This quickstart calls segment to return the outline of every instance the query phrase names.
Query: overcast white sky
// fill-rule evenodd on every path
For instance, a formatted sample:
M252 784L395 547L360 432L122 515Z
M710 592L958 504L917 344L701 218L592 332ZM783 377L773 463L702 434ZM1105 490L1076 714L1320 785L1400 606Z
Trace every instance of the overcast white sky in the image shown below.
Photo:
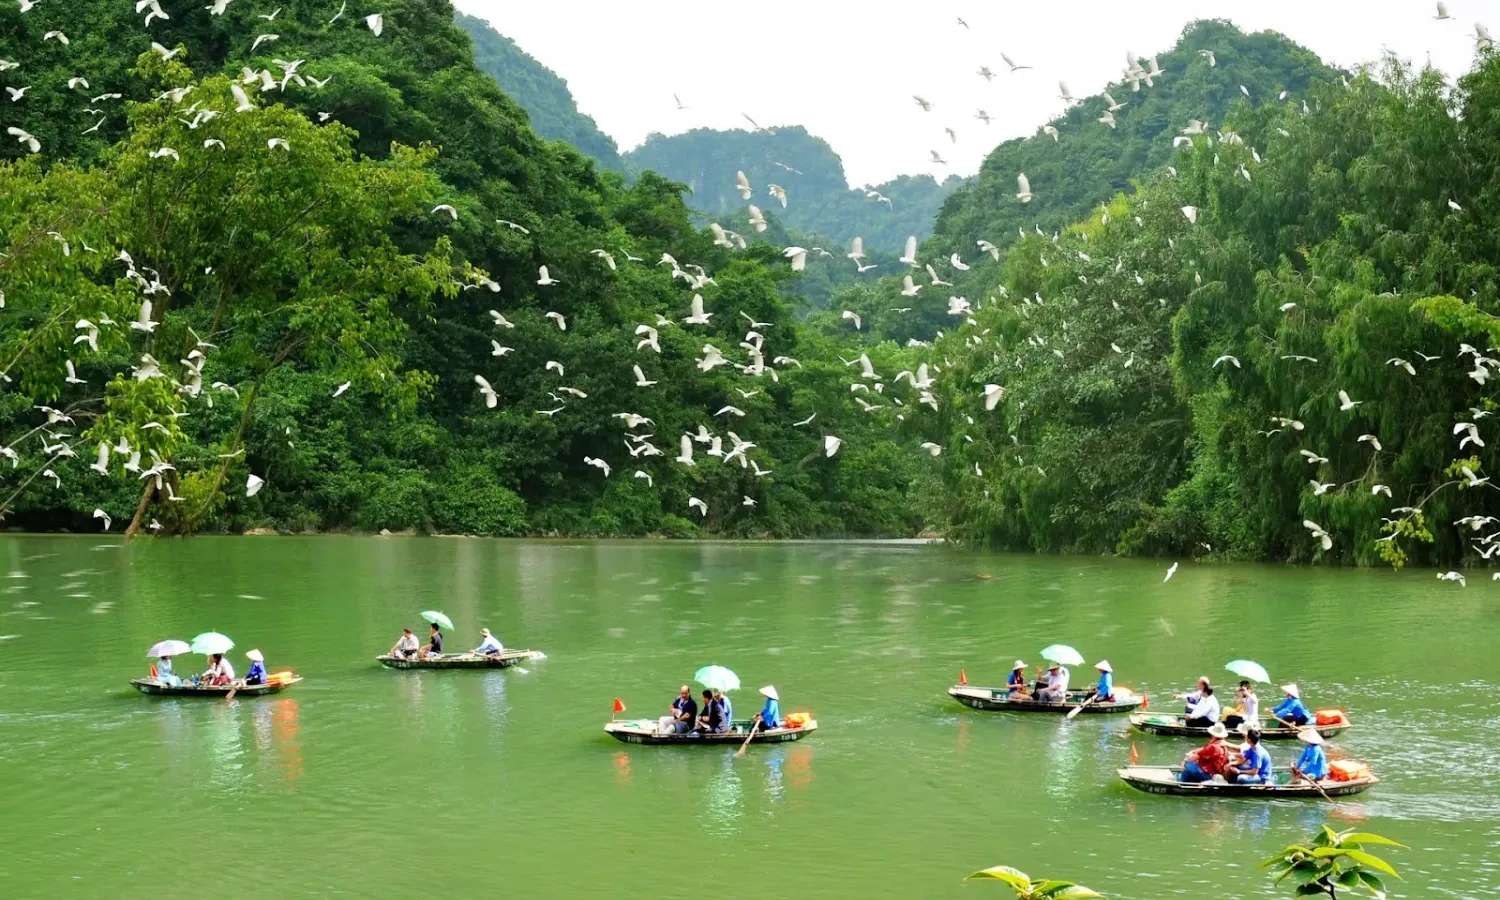
M1171 46L1188 20L1226 17L1245 30L1276 29L1335 64L1347 66L1378 58L1386 47L1418 63L1428 58L1452 75L1466 71L1473 58L1474 22L1482 21L1500 36L1500 0L1447 0L1454 21L1434 21L1435 4L1424 0L1149 0L1137 2L931 0L921 3L765 0L747 4L678 0L639 2L455 0L456 7L487 20L568 81L578 105L626 150L635 147L651 132L676 133L697 127L744 128L743 112L765 126L800 124L829 141L842 158L853 184L877 183L902 173L972 174L988 151L1005 138L1028 134L1061 110L1057 82L1064 79L1075 96L1093 95L1121 74L1127 49L1145 57ZM1036 70L1009 75L1000 59L1001 51ZM910 97L919 93L936 105L924 115ZM999 73L989 85L975 73L982 64ZM973 116L981 107L996 119L987 129ZM935 148L950 165L933 165L928 153ZM942 131L946 125L958 131L956 146ZM678 111L674 93L690 108Z

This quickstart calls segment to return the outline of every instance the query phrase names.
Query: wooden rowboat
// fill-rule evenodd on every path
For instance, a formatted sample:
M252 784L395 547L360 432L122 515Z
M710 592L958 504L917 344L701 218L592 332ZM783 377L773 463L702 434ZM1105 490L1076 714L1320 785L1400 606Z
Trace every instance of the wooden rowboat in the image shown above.
M143 693L151 695L189 697L222 697L234 690L236 697L258 696L274 694L303 680L301 676L294 676L258 685L195 685L189 682L184 682L177 685L169 685L152 678L140 678L131 680L131 684Z
M499 669L512 666L522 661L534 658L539 652L532 650L507 650L497 654L476 654L470 653L430 656L424 659L399 657L386 654L375 657L382 665L397 669Z
M1320 799L1353 795L1363 792L1380 780L1373 775L1350 781L1323 780L1314 785L1304 781L1291 782L1290 769L1275 769L1276 784L1232 784L1214 781L1188 784L1176 780L1181 767L1151 766L1132 766L1118 770L1119 777L1133 788L1149 793L1183 796L1220 796L1265 799Z
M948 691L949 695L966 706L987 711L1000 711L1054 713L1066 714L1086 699L1088 691L1069 691L1065 703L1049 703L1029 699L1011 700L1007 689L997 689L964 685L953 685ZM1116 689L1114 702L1107 703L1095 702L1083 707L1080 714L1097 714L1126 712L1138 708L1142 702L1142 697L1125 689Z
M1141 731L1159 735L1193 737L1207 740L1208 729L1203 727L1191 727L1184 725L1185 717L1180 715L1138 713L1130 715L1130 725ZM1260 733L1262 740L1295 740L1299 730L1282 726L1262 729ZM1320 735L1326 738L1336 737L1353 724L1345 720L1342 724L1315 726Z
M736 722L740 730L713 734L699 734L659 733L657 719L611 721L604 726L604 732L625 743L659 745L738 746L745 743L752 728L752 721ZM809 720L805 725L796 728L784 727L756 732L750 743L779 743L799 740L817 729L817 720Z

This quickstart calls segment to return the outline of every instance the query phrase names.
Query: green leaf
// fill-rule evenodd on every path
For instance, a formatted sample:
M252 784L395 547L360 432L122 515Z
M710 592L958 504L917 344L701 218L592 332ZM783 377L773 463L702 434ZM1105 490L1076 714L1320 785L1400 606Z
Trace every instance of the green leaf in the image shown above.
M1348 858L1364 866L1397 878L1401 877L1395 868L1382 859L1369 853L1355 849L1347 849L1343 852Z
M1407 846L1389 838L1372 833L1350 832L1340 836L1340 843L1344 845L1356 844L1361 845L1368 844L1398 847L1403 849Z
M1007 866L1000 865L991 867L969 875L966 880L973 879L990 879L999 880L1005 883L1022 896L1029 895L1033 889L1033 884L1029 876L1017 869Z
M1382 900L1386 895L1383 883L1379 877L1372 873L1366 871L1360 870L1358 874L1365 888L1372 894Z

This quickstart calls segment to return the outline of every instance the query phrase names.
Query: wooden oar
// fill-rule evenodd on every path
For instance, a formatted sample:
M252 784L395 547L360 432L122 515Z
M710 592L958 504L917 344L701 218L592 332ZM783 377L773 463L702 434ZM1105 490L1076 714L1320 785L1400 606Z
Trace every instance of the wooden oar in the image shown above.
M226 701L231 700L235 697L239 685L235 683L231 688L226 694L225 697Z
M749 744L759 730L762 723L762 720L757 720L754 724L751 731L744 742L735 754L735 758L739 758L744 756Z
M1299 771L1294 773L1296 777L1309 783L1317 789L1324 799L1333 802L1332 797L1324 790L1319 782L1303 773Z
M1076 717L1084 708L1092 703L1099 695L1094 694L1072 709L1066 714L1066 719L1070 720Z

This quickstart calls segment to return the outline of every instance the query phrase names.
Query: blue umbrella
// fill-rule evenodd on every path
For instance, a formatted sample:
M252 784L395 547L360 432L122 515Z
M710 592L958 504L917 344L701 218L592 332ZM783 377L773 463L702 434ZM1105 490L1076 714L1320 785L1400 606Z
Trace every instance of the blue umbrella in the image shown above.
M725 692L736 690L740 688L740 679L733 671L725 667L717 665L710 665L701 668L695 672L693 680L708 688Z
M191 642L190 651L197 654L209 655L226 653L234 647L234 642L227 636L217 632L208 632L197 635Z
M1250 660L1239 659L1229 662L1226 666L1227 670L1245 679L1263 683L1271 683L1271 679L1266 669L1258 663Z
M1081 654L1071 646L1058 644L1053 644L1041 650L1041 656L1046 660L1064 665L1081 665L1085 662Z

